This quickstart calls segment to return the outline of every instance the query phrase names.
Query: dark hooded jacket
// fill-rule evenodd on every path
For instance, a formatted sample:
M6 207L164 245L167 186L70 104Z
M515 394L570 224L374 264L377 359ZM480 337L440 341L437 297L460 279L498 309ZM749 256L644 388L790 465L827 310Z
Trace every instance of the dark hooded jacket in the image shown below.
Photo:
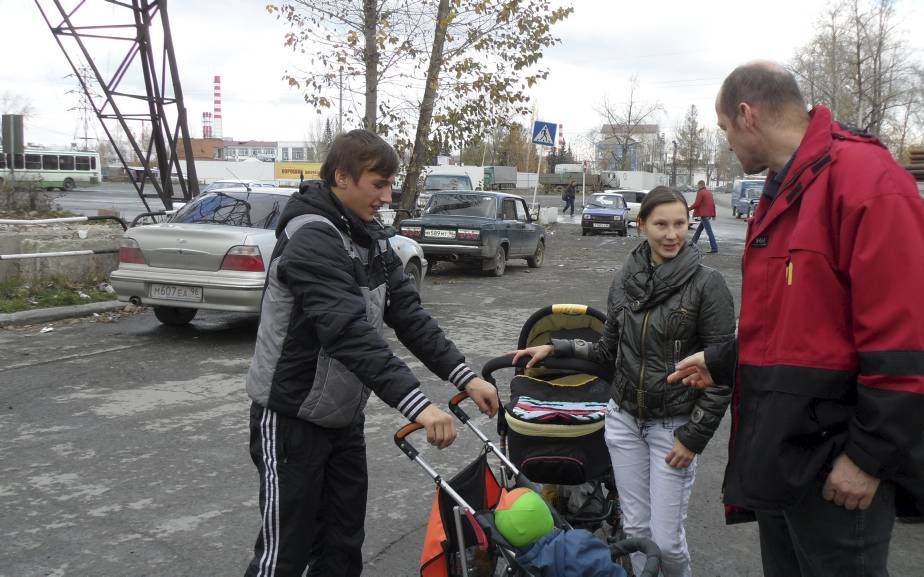
M389 232L377 222L365 223L340 203L326 185L308 182L288 202L277 228L277 242L268 270L255 351L247 379L247 392L255 403L285 415L333 428L350 425L361 415L370 389L388 404L413 421L430 402L420 390L418 380L401 359L392 352L383 335L384 323L393 328L400 341L434 373L461 388L475 376L463 357L421 305L418 291L404 273L400 259L387 243Z
M720 382L702 391L679 384L668 384L666 379L678 361L695 352L720 346L734 340L735 320L732 297L720 273L701 264L701 253L691 245L686 245L675 258L657 266L652 265L650 248L646 240L631 253L622 269L617 274L609 291L607 318L604 335L595 343L580 341L553 341L556 355L584 358L615 367L612 396L621 409L642 420L646 420L690 414L690 422L677 429L675 435L687 448L697 453L702 452L723 417L731 397L731 381Z

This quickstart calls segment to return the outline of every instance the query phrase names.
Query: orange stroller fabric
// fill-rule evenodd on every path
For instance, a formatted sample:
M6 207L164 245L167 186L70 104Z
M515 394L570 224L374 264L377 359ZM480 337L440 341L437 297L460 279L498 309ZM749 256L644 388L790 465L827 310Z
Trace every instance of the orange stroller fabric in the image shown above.
M447 514L455 504L451 497L443 493L438 486L432 505L420 560L420 577L451 577L449 565L450 540L447 534L447 525L451 531L452 516ZM470 505L481 510L495 508L501 496L501 487L487 463L485 454L475 461L448 482ZM473 480L481 478L480 486L475 486L469 479ZM474 472L476 477L470 476Z

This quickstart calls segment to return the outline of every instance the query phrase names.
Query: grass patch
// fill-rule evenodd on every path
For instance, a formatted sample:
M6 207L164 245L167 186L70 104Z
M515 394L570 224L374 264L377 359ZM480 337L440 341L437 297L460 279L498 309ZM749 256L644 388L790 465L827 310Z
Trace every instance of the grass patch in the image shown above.
M47 281L31 285L15 278L0 284L0 313L8 313L45 308L89 303L116 300L117 296L113 293L97 290L97 284L82 285L63 280Z

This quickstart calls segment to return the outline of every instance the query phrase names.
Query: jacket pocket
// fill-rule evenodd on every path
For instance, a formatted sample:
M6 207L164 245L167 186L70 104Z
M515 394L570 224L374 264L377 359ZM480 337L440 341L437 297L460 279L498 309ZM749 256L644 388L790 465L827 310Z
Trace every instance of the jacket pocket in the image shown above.
M751 505L778 507L791 504L824 472L846 443L848 425L852 412L851 396L849 382L841 379L842 375L832 372L828 379L816 378L802 388L814 376L808 370L800 377L798 367L742 367L742 384L740 402L742 418L734 444L733 459L742 490Z
M299 410L299 418L327 428L340 428L352 424L363 410L370 392L354 374L338 361L332 358L322 349L319 354L316 374L311 390Z

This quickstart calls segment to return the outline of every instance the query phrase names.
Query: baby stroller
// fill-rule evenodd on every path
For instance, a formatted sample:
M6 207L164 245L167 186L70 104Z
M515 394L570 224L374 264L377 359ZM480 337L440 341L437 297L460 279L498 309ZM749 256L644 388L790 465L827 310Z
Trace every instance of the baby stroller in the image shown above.
M395 443L413 461L417 462L437 484L437 491L433 504L421 559L420 577L526 577L533 575L517 562L518 550L507 541L495 526L493 512L499 501L502 485L491 469L488 460L489 455L496 456L505 472L502 478L508 478L505 488L526 487L538 492L541 488L529 480L472 422L459 403L468 398L465 392L456 395L449 403L450 411L481 440L483 446L477 458L447 481L423 460L408 439L409 434L424 428L415 422L405 426L393 435ZM660 551L652 541L644 539L631 539L610 544L610 554L615 559L627 558L630 553L640 551L648 557L642 577L657 577L660 567ZM566 520L550 507L555 526L564 529L570 528Z
M609 543L623 539L621 518L608 450L603 437L606 406L610 398L611 371L594 363L573 359L548 358L536 368L524 369L525 361L517 368L510 384L510 399L497 419L501 450L531 480L544 485L545 495L570 525L594 532ZM606 317L602 312L584 305L558 304L539 309L526 322L520 332L517 349L550 343L552 338L596 341L603 333ZM513 367L510 355L489 360L482 372L485 379L496 385L493 373L501 369Z

